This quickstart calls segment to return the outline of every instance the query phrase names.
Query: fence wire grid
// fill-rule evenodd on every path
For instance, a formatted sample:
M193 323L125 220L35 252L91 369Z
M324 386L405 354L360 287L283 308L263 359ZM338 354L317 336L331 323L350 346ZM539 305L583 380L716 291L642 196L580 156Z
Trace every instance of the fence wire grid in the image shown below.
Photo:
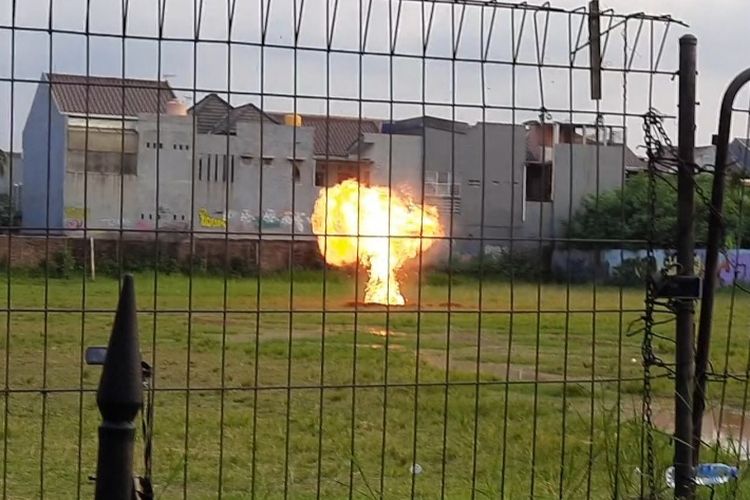
M672 460L674 326L669 311L656 310L652 349L663 363L643 369L641 317L645 314L643 262L650 247L659 267L670 268L674 253L670 208L674 173L665 161L650 178L644 149L643 118L650 112L674 135L677 41L686 25L666 15L600 13L601 99L593 99L588 9L500 2L389 0L65 0L3 0L0 4L0 206L2 274L2 498L91 498L100 418L95 396L101 368L84 363L85 348L107 344L122 274L135 274L142 355L154 370L149 388L152 446L138 438L137 473L151 477L156 498L667 498L664 472ZM710 458L736 464L746 460L745 420L750 352L734 331L748 322L742 245L744 184L736 183L721 277L730 288L718 294L704 437ZM742 480L715 492L717 498L743 498L750 490ZM654 211L642 196L651 182L660 195Z

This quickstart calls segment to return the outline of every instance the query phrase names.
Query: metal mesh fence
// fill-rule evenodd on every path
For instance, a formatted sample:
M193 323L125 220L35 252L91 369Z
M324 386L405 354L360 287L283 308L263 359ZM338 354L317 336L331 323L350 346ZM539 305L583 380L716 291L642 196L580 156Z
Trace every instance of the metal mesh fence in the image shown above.
M405 498L655 498L668 490L662 478L672 459L673 385L670 313L656 309L652 351L661 359L644 379L643 334L636 326L644 315L643 262L650 247L660 268L668 268L674 255L664 203L645 211L648 182L669 193L670 171L662 160L654 182L642 149L644 115L658 116L668 135L673 128L677 37L684 26L670 17L601 12L599 37L591 37L589 10L492 2L288 0L5 1L0 9L0 138L4 273L2 459L2 498L91 497L96 459L98 367L84 364L86 347L106 344L122 273L135 274L143 355L154 371L148 391L153 439L138 473L150 475L158 498ZM741 306L742 240L743 195L737 194L733 242L723 260L729 291L718 294L709 403L719 411L705 432L718 459L742 461L749 355L733 333L747 319ZM728 494L742 498L743 484L738 482Z

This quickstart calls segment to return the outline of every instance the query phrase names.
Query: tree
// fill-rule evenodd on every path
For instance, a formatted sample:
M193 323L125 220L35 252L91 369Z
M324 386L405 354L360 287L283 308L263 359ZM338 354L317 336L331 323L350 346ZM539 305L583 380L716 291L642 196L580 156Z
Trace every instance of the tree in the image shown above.
M627 179L622 189L617 189L586 197L581 207L566 226L568 238L595 240L613 240L605 243L591 242L599 246L622 247L643 245L633 241L653 238L653 246L667 248L676 247L677 225L677 207L676 176L664 175L657 177L654 186L655 196L653 217L650 210L649 191L649 176L643 172ZM728 182L724 204L727 240L739 245L747 243L750 236L750 195L739 182L733 179ZM703 246L707 238L708 200L710 196L712 179L711 175L698 175L696 179L695 213L696 245ZM631 244L620 244L621 240L633 240Z

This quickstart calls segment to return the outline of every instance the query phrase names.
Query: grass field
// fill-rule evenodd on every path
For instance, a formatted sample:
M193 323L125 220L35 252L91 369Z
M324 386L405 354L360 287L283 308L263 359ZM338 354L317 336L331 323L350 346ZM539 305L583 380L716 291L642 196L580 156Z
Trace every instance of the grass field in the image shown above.
M222 491L223 498L316 498L404 498L412 495L423 498L493 498L636 498L642 481L640 405L642 386L640 335L627 336L629 323L638 318L643 305L643 290L587 285L524 284L463 278L448 286L448 280L435 275L421 289L413 282L404 292L411 304L402 309L355 307L354 281L343 274L328 272L323 287L322 273L299 272L292 281L287 275L224 281L222 277L136 275L141 342L145 358L156 366L155 427L153 466L156 494L161 498L214 498ZM118 282L104 278L85 283L81 277L54 281L20 274L9 283L0 282L0 301L5 311L0 319L3 383L11 388L0 411L6 454L3 490L7 498L64 498L92 497L98 418L94 395L100 368L81 366L82 346L105 344L110 331ZM727 340L732 295L724 290L718 296L712 358L715 370L747 371L750 298L741 294L735 298L730 344ZM661 377L653 382L657 405L668 422L672 381ZM671 454L668 432L655 434L659 486ZM741 412L744 404L745 382L727 382L724 405ZM717 498L750 495L746 480L717 490ZM667 361L673 360L673 345L657 338L654 350ZM710 385L712 404L720 402L721 384ZM424 471L414 477L409 471L415 461ZM659 330L671 337L674 325L663 325ZM718 458L736 460L724 449Z

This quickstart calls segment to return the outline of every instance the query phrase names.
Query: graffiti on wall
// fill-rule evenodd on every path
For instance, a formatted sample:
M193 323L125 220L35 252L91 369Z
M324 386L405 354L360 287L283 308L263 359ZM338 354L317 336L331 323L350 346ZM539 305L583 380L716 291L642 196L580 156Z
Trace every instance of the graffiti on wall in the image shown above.
M83 228L88 217L90 209L72 206L70 207L65 207L64 212L64 223L66 228L71 229L79 229Z
M295 212L294 214L290 211L277 212L275 209L265 209L261 217L256 216L250 209L243 209L241 210L229 210L227 219L231 227L238 231L256 231L259 229L291 231L291 228L294 227L295 232L304 232L310 230L310 219L309 215L303 212Z
M585 281L595 275L605 278L615 278L617 273L631 262L645 260L648 255L647 250L631 250L611 249L599 252L580 250L554 250L552 257L552 266L554 271L564 275L570 273L572 279L579 277ZM729 286L735 281L743 283L750 283L750 249L734 249L720 254L717 273L718 282L720 286ZM672 250L654 249L653 255L658 270L665 270L669 273L674 273L678 271L676 252ZM694 274L703 277L705 270L705 249L697 249L694 254Z
M223 216L219 217L214 216L210 214L206 208L200 208L198 212L201 227L208 228L226 228L226 221Z

